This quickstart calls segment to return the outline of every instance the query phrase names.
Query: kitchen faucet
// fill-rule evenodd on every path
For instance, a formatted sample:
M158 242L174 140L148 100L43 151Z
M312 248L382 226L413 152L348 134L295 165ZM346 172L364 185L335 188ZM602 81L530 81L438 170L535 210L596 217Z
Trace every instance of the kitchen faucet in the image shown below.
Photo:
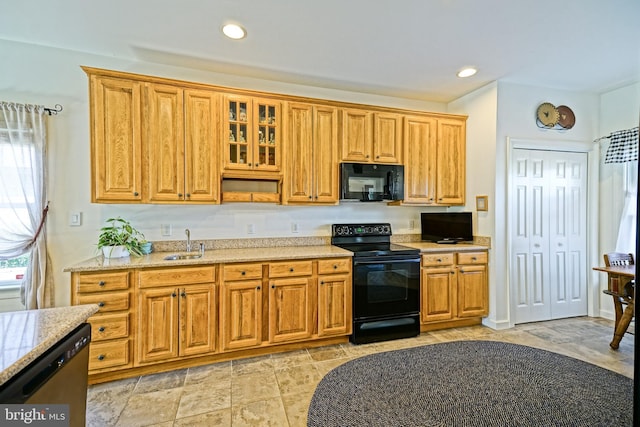
M184 230L186 231L185 232L187 237L186 244L186 250L187 252L191 252L191 242L190 235L190 231L188 228Z

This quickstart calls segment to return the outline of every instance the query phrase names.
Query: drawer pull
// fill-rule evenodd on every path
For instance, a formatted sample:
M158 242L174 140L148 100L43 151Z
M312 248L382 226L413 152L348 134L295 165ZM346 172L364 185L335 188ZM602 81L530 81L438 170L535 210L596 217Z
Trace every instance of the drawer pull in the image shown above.
M337 269L338 269L338 265L333 264L335 265L333 265L334 270Z
M101 287L103 287L107 284L103 281L99 281L98 285Z
M246 273L247 272L243 271L241 273L242 276L246 275Z
M99 327L98 330L99 332L103 332L105 331L105 327L103 326Z
M103 301L99 302L98 301L98 305L99 307L103 307L105 306L105 302L101 302Z
M477 261L477 256L476 258L475 256L471 258L473 262L474 261Z
M438 257L437 262L442 262L442 260L443 259L439 258Z
M294 272L294 268L290 268L289 270L290 272Z
M105 355L101 354L96 358L101 361L105 359Z

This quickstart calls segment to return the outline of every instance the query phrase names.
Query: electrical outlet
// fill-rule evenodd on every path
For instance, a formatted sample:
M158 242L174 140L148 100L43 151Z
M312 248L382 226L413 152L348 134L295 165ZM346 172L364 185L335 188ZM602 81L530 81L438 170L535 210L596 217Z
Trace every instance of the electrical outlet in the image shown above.
M299 231L299 225L296 223L291 223L291 232L294 233L298 233Z
M171 236L172 234L172 225L170 224L161 224L161 235L164 236Z
M255 234L255 224L248 224L247 227L247 234Z

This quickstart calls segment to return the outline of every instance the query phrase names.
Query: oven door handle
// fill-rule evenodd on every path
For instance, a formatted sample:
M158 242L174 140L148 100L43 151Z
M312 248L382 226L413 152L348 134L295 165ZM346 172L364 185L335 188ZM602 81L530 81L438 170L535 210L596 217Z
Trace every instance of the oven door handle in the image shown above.
M393 262L401 262L416 263L420 263L420 257L414 258L390 257L374 257L368 258L363 259L354 259L354 266L359 265L381 264L385 264Z

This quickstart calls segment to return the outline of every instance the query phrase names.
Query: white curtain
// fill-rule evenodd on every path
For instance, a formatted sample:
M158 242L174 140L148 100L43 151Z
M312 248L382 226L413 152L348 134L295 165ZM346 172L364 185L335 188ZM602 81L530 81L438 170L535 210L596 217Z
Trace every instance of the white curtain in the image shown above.
M0 102L0 259L8 259L28 254L30 258L22 291L23 302L27 309L45 308L53 306L53 283L46 243L46 218L48 207L46 188L47 173L46 168L46 112L43 106L27 105L5 102Z
M624 206L621 217L616 247L616 252L631 253L635 256L636 240L636 221L638 170L638 161L631 161L624 164L626 177L625 182L625 195Z

